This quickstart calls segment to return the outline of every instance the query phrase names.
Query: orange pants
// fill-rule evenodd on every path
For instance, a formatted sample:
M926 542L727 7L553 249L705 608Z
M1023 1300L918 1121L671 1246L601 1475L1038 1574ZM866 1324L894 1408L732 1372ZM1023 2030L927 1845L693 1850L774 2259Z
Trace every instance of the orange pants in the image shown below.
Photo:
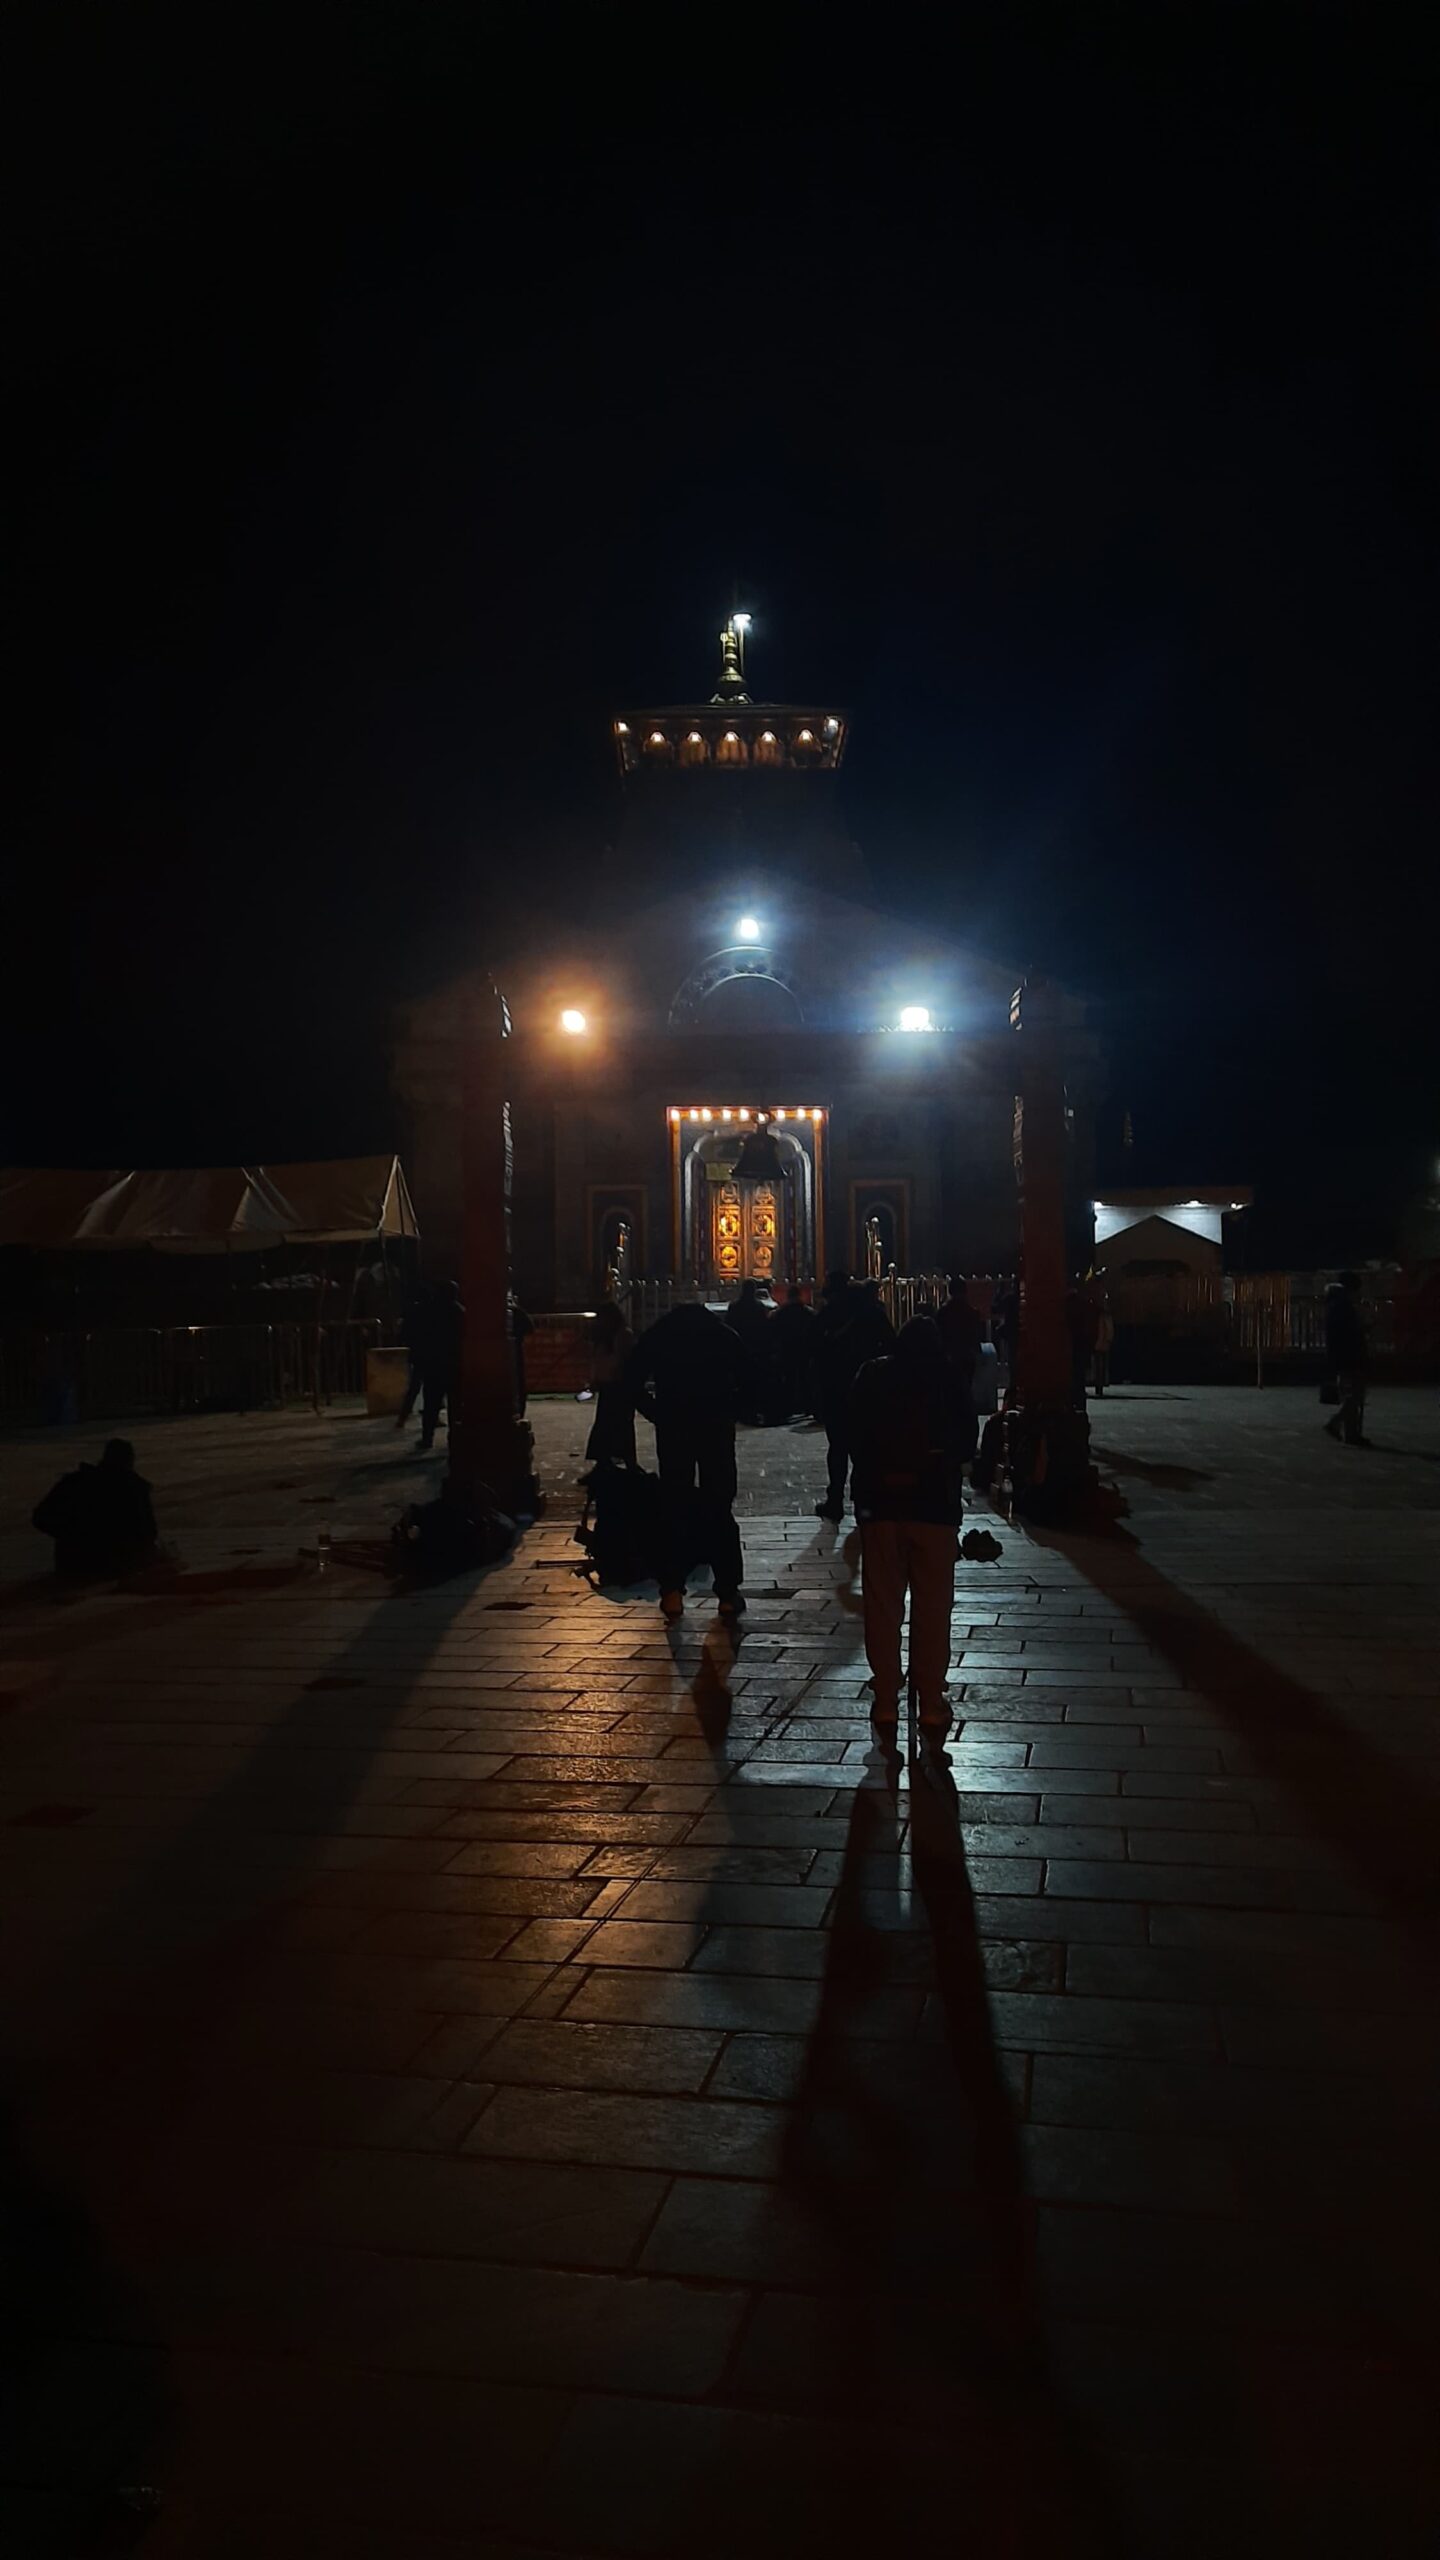
M875 1714L886 1717L896 1714L904 1675L902 1667L902 1626L907 1590L910 1603L909 1676L915 1687L921 1721L940 1722L946 1713L943 1693L950 1660L950 1627L958 1533L952 1524L874 1519L862 1524L862 1584L866 1654L874 1680Z

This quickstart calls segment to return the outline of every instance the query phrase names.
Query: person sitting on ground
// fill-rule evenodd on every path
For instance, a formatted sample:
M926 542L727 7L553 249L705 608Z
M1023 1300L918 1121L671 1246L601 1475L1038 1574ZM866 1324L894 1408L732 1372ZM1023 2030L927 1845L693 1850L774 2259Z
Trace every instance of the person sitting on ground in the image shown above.
M591 1463L604 1459L632 1469L637 1465L634 1403L624 1381L624 1371L636 1343L620 1306L609 1300L596 1312L589 1329L589 1382L596 1395L596 1409L584 1456Z
M661 1560L661 1607L667 1618L679 1617L684 1607L684 1585L693 1546L707 1551L722 1616L743 1612L741 1540L732 1510L737 1490L736 1417L744 1374L744 1355L733 1329L699 1302L681 1302L646 1331L628 1359L623 1380L636 1408L655 1428L657 1466L666 1510L666 1554Z
M98 1466L87 1463L61 1477L33 1512L33 1527L54 1540L56 1571L64 1579L93 1579L124 1575L147 1567L156 1560L157 1534L150 1484L136 1473L133 1444L117 1437L107 1443Z
M909 1679L916 1695L922 1731L942 1740L950 1724L946 1697L957 1529L962 1515L961 1470L977 1443L974 1407L946 1359L935 1320L917 1315L903 1327L891 1353L862 1367L852 1390L849 1412L856 1514L861 1533L865 1645L874 1683L873 1722L883 1738L896 1734L902 1678L901 1640L906 1594L910 1602Z

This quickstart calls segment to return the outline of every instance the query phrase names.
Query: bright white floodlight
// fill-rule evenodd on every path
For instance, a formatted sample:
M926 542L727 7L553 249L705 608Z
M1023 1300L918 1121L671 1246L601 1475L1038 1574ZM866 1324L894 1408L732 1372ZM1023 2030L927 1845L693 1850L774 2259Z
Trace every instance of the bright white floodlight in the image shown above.
M734 612L731 617L733 627L738 631L742 632L751 627L753 617L747 612Z
M587 1030L587 1019L584 1013L576 1008L565 1008L560 1015L560 1026L565 1033L572 1035L581 1035Z
M920 1033L930 1030L932 1026L930 1009L924 1006L912 1005L902 1008L899 1017L899 1026L902 1032Z
M744 915L738 921L736 929L738 940L748 943L757 943L761 937L761 926L759 921L751 915Z

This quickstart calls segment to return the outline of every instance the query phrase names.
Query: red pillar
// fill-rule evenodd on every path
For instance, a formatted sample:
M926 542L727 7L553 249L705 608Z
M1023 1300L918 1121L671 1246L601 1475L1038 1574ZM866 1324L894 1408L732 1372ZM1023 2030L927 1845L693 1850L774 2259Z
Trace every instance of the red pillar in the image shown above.
M469 1502L484 1486L507 1512L534 1514L539 1507L531 1431L520 1417L510 1305L512 1144L507 1068L510 1025L507 1008L493 984L469 1009L464 1033L462 1079L462 1233L461 1288L465 1310L460 1425L450 1434L449 1492Z
M1012 999L1011 1018L1018 1050L1014 1145L1020 1216L1019 1412L1011 1433L1011 1473L1018 1505L1037 1514L1062 1512L1090 1488L1088 1419L1072 1401L1072 1350L1066 1307L1065 1127L1060 994L1050 981L1037 977L1026 981Z

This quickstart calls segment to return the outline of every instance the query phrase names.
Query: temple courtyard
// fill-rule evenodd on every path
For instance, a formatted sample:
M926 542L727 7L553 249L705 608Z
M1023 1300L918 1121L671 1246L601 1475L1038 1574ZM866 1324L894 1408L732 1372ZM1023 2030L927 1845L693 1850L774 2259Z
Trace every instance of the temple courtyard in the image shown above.
M153 2560L479 2560L955 2551L986 2555L1423 2555L1440 2510L1440 2060L1435 1995L1440 1781L1440 1410L1425 1390L1377 1390L1368 1452L1327 1441L1312 1389L1120 1389L1090 1409L1098 1464L1127 1506L1107 1534L1036 1535L976 1504L1001 1557L958 1566L950 1753L891 1766L870 1748L854 1545L814 1518L824 1444L810 1427L741 1434L749 1616L732 1642L699 1589L668 1631L653 1596L594 1592L571 1542L588 1409L558 1399L532 1409L549 1507L503 1567L414 1593L385 1573L389 1525L444 1464L357 1408L134 1425L175 1569L134 1590L58 1596L28 1514L60 1469L98 1451L104 1427L0 1442L0 2002L6 2242L0 2544L6 2560L140 2551Z

